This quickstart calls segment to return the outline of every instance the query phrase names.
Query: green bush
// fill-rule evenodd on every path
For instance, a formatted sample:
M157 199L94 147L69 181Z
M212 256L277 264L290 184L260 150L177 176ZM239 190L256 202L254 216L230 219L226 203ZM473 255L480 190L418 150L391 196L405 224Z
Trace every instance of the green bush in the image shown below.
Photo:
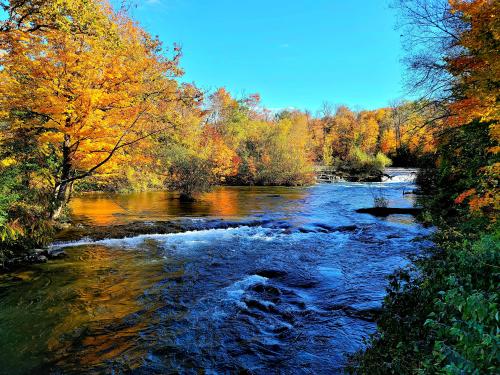
M193 200L197 194L209 191L215 185L217 181L213 173L213 164L210 160L188 152L177 154L172 161L169 169L170 177L167 181L167 187L171 189L180 192L181 200Z
M369 155L360 149L356 147L351 150L348 157L346 161L352 168L357 169L367 169L382 170L386 167L391 165L391 160L386 156L382 153L378 153L374 156Z
M461 244L452 244L446 251L447 255L443 263L449 270L448 275L441 280L438 296L434 300L434 311L430 313L424 324L435 334L435 339L432 356L425 361L425 367L431 370L437 370L442 368L449 373L498 373L499 365L498 350L500 339L498 332L499 315L498 308L498 298L500 247L500 231L498 227L492 234L485 234L475 241L464 239Z
M392 163L391 159L384 154L380 152L378 152L375 157L374 163L379 169L383 169L392 165Z
M387 156L380 152L373 156L366 153L357 147L353 147L349 153L348 157L344 160L338 159L338 158L333 160L333 166L339 169L363 172L370 174L371 173L375 173L383 171L386 167L390 166L392 162Z

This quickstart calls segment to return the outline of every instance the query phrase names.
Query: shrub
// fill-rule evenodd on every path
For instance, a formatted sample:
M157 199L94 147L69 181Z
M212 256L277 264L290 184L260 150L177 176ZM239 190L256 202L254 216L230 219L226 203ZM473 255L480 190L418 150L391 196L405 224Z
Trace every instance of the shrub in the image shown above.
M391 159L384 154L380 152L378 152L375 157L374 163L379 169L383 169L391 165L392 165L392 163Z
M348 158L343 162L349 167L355 169L369 171L382 171L386 167L391 165L391 160L386 156L382 153L378 153L374 156L369 155L360 149L356 147L350 150Z
M212 172L213 168L213 164L208 160L202 157L187 153L189 154L180 154L173 160L169 169L170 175L169 179L167 181L167 186L171 189L179 191L183 200L193 200L197 194L208 191L215 185L216 181L215 177Z
M26 170L13 165L0 169L2 176L0 180L0 266L3 266L8 259L38 247L46 246L51 240L54 232L52 222L48 221L47 206L47 192L33 187L26 183Z
M389 202L388 201L385 197L380 196L374 198L374 206L380 208L384 208L388 207Z

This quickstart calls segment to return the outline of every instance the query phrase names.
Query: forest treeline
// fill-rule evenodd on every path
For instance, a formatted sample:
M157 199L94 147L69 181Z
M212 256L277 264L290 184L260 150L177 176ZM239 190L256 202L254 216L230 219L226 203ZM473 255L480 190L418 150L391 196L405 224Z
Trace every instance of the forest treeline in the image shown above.
M194 84L182 83L181 52L179 47L166 48L129 17L125 8L115 10L103 0L12 0L0 2L5 16L0 25L0 194L0 236L4 258L13 251L42 246L50 240L53 224L64 216L68 202L75 191L172 189L189 199L217 184L303 185L314 182L314 165L326 165L370 171L383 169L392 159L401 164L414 163L418 157L435 149L434 137L425 124L434 107L425 101L400 103L379 110L355 112L344 106L325 105L317 115L295 110L286 110L274 113L262 107L258 94L235 99L224 87L210 93L202 92Z
M128 165L111 165L90 177L80 188L96 190L142 190L172 188L190 197L217 184L246 185L302 185L314 182L314 166L329 166L353 170L380 171L394 161L401 166L415 166L423 156L433 152L435 148L434 138L426 125L426 117L419 109L422 103L414 102L400 103L396 106L370 111L352 111L348 107L325 104L316 116L299 110L285 110L274 113L261 106L259 94L255 94L239 99L233 98L227 90L221 88L207 96L198 107L192 108L187 121L179 121L175 126L142 142L141 148L131 148L123 152Z

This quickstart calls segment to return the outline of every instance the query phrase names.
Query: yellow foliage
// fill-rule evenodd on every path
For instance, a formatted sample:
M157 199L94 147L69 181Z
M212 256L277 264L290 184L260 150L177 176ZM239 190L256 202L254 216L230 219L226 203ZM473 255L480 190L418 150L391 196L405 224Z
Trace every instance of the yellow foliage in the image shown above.
M114 13L109 5L98 2L59 0L53 9L47 5L47 13L55 12L58 5L64 5L64 9L76 19L66 26L64 16L42 32L28 32L22 27L0 34L1 47L8 52L0 55L0 114L0 120L10 124L9 130L14 134L24 127L32 128L39 127L37 142L41 150L54 150L62 166L54 175L56 188L64 189L76 179L85 177L96 171L103 173L116 169L128 156L122 150L152 135L161 132L177 122L179 107L191 104L192 87L185 86L188 96L173 78L183 73L177 66L177 57L170 59L162 55L160 42L149 35L123 13ZM85 33L74 28L85 28Z

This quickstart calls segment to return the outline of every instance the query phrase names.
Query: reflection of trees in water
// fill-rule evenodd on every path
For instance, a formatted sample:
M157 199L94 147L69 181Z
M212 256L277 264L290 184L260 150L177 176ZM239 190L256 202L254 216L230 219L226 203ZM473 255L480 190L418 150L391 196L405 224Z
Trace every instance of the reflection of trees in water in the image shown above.
M85 217L90 218L93 223L97 225L105 225L112 224L115 220L114 214L126 212L115 201L107 196L100 197L97 195L88 196L88 197L75 198L70 201L70 207L74 215L78 217Z
M85 194L74 199L70 204L74 217L89 220L92 224L101 226L136 220L158 220L188 216L196 216L233 217L246 216L258 211L266 212L274 209L283 202L275 198L281 195L292 201L302 199L307 192L303 189L276 187L217 187L213 191L201 195L199 199L193 202L181 201L176 193L166 192L150 192L126 194Z
M221 188L213 191L205 195L204 197L209 204L210 208L210 214L214 215L227 216L235 216L239 215L242 210L240 206L241 204L241 199L239 191L234 189L227 189Z
M64 293L68 295L65 302L66 315L53 329L47 344L50 351L54 353L55 362L76 367L75 368L97 365L126 353L128 366L139 361L145 355L140 350L141 346L137 345L141 334L154 318L155 304L158 304L157 295L152 287L164 277L162 262L151 262L151 252L141 254L135 251L115 250L101 246L93 246L80 251L80 260L68 265L67 271L69 278ZM144 294L145 290L151 290L148 294ZM147 311L143 306L147 302Z

